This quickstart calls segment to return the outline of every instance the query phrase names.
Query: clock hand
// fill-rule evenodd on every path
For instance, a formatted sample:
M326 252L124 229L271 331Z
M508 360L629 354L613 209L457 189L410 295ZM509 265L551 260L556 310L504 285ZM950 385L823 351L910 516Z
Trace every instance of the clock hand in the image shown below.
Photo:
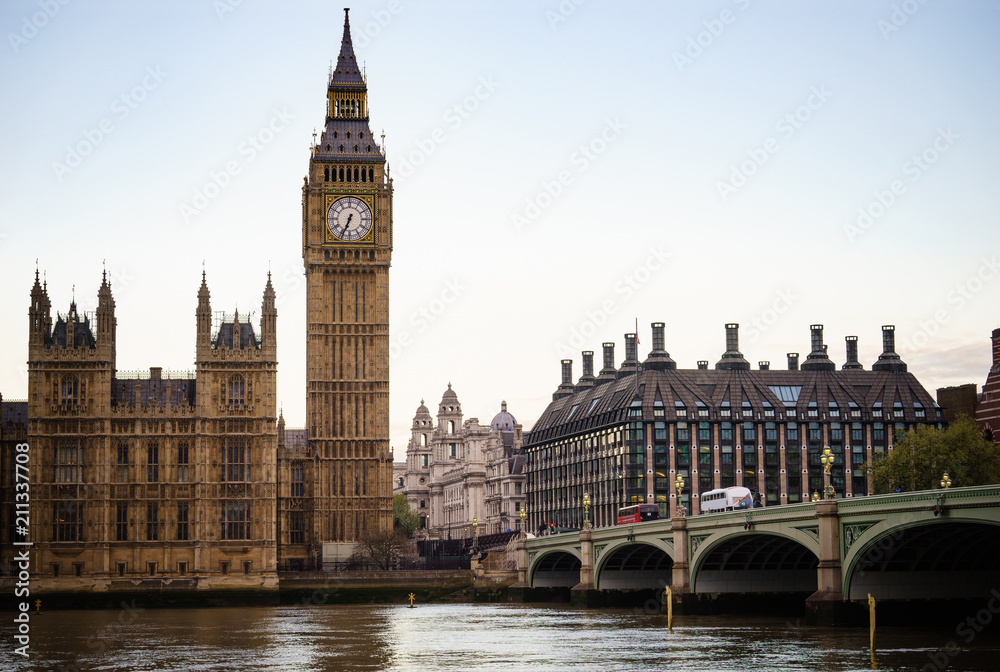
M353 217L353 213L350 213L347 221L344 226L344 230L346 231L350 225L351 224L351 220Z

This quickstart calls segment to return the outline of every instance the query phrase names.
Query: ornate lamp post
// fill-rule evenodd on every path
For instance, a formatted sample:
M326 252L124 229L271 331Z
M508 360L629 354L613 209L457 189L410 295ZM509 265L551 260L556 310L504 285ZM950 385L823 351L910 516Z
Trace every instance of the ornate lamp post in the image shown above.
M589 513L589 509L591 502L589 495L586 491L583 495L584 519L584 529L590 529Z
M522 504L520 512L521 526L521 532L523 537L526 537L526 515L527 517L526 510L526 505Z
M811 501L814 502L818 502L820 499L819 493L814 491L811 497Z
M475 516L472 521L473 537L473 549L476 549L478 544L477 533L477 526L478 522Z
M831 468L834 461L834 457L829 447L825 447L821 456L820 460L824 468L824 499L830 499L835 498L835 493L831 484L830 481Z
M682 503L681 497L685 482L682 475L678 474L676 477L675 483L677 502L676 515L679 517L686 517L686 510Z
M941 488L945 489L949 488L952 482L947 472L945 472L940 483Z

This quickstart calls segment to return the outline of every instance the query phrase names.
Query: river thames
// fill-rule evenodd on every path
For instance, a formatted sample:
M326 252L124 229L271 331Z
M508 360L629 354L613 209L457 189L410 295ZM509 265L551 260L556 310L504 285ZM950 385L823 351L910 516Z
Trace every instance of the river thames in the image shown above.
M768 670L839 671L872 669L867 628L810 628L793 619L747 616L677 616L669 632L665 616L628 610L599 611L547 606L468 604L416 605L416 606L359 605L96 611L54 611L35 616L31 620L31 656L27 663L12 661L8 647L4 669L135 671L192 670L219 671L320 671L535 670L659 671L664 670ZM1000 647L994 626L985 628L968 642L953 629L886 628L878 630L876 662L879 670L939 670L992 671L1000 668Z

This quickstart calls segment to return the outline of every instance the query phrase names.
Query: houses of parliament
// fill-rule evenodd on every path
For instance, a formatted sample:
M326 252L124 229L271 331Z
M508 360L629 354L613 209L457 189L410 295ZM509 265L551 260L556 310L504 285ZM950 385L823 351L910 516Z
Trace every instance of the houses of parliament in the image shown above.
M159 367L128 375L116 370L117 315L113 289L106 276L100 282L97 308L92 315L79 313L75 302L54 317L47 286L37 272L30 292L27 402L0 402L4 568L10 568L14 542L31 542L31 577L36 588L127 589L144 585L200 589L218 587L276 587L278 569L307 569L346 557L360 536L392 527L392 456L389 445L388 272L392 247L392 184L385 169L385 157L370 130L366 81L356 61L347 13L337 66L329 72L324 132L313 146L302 190L302 252L307 288L307 397L305 430L286 430L276 400L278 318L270 273L263 277L259 326L237 311L213 320L208 277L203 271L192 328L197 352L194 372L165 374ZM14 501L23 501L12 471L27 443L31 521L25 530L15 515Z

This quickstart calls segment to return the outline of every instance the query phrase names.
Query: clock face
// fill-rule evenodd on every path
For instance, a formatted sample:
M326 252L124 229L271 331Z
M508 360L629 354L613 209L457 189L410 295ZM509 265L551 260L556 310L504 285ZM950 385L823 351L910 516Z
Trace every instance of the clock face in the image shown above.
M367 204L359 198L352 196L347 196L334 201L328 212L327 219L328 228L335 237L343 241L356 241L366 237L372 226L372 213Z

